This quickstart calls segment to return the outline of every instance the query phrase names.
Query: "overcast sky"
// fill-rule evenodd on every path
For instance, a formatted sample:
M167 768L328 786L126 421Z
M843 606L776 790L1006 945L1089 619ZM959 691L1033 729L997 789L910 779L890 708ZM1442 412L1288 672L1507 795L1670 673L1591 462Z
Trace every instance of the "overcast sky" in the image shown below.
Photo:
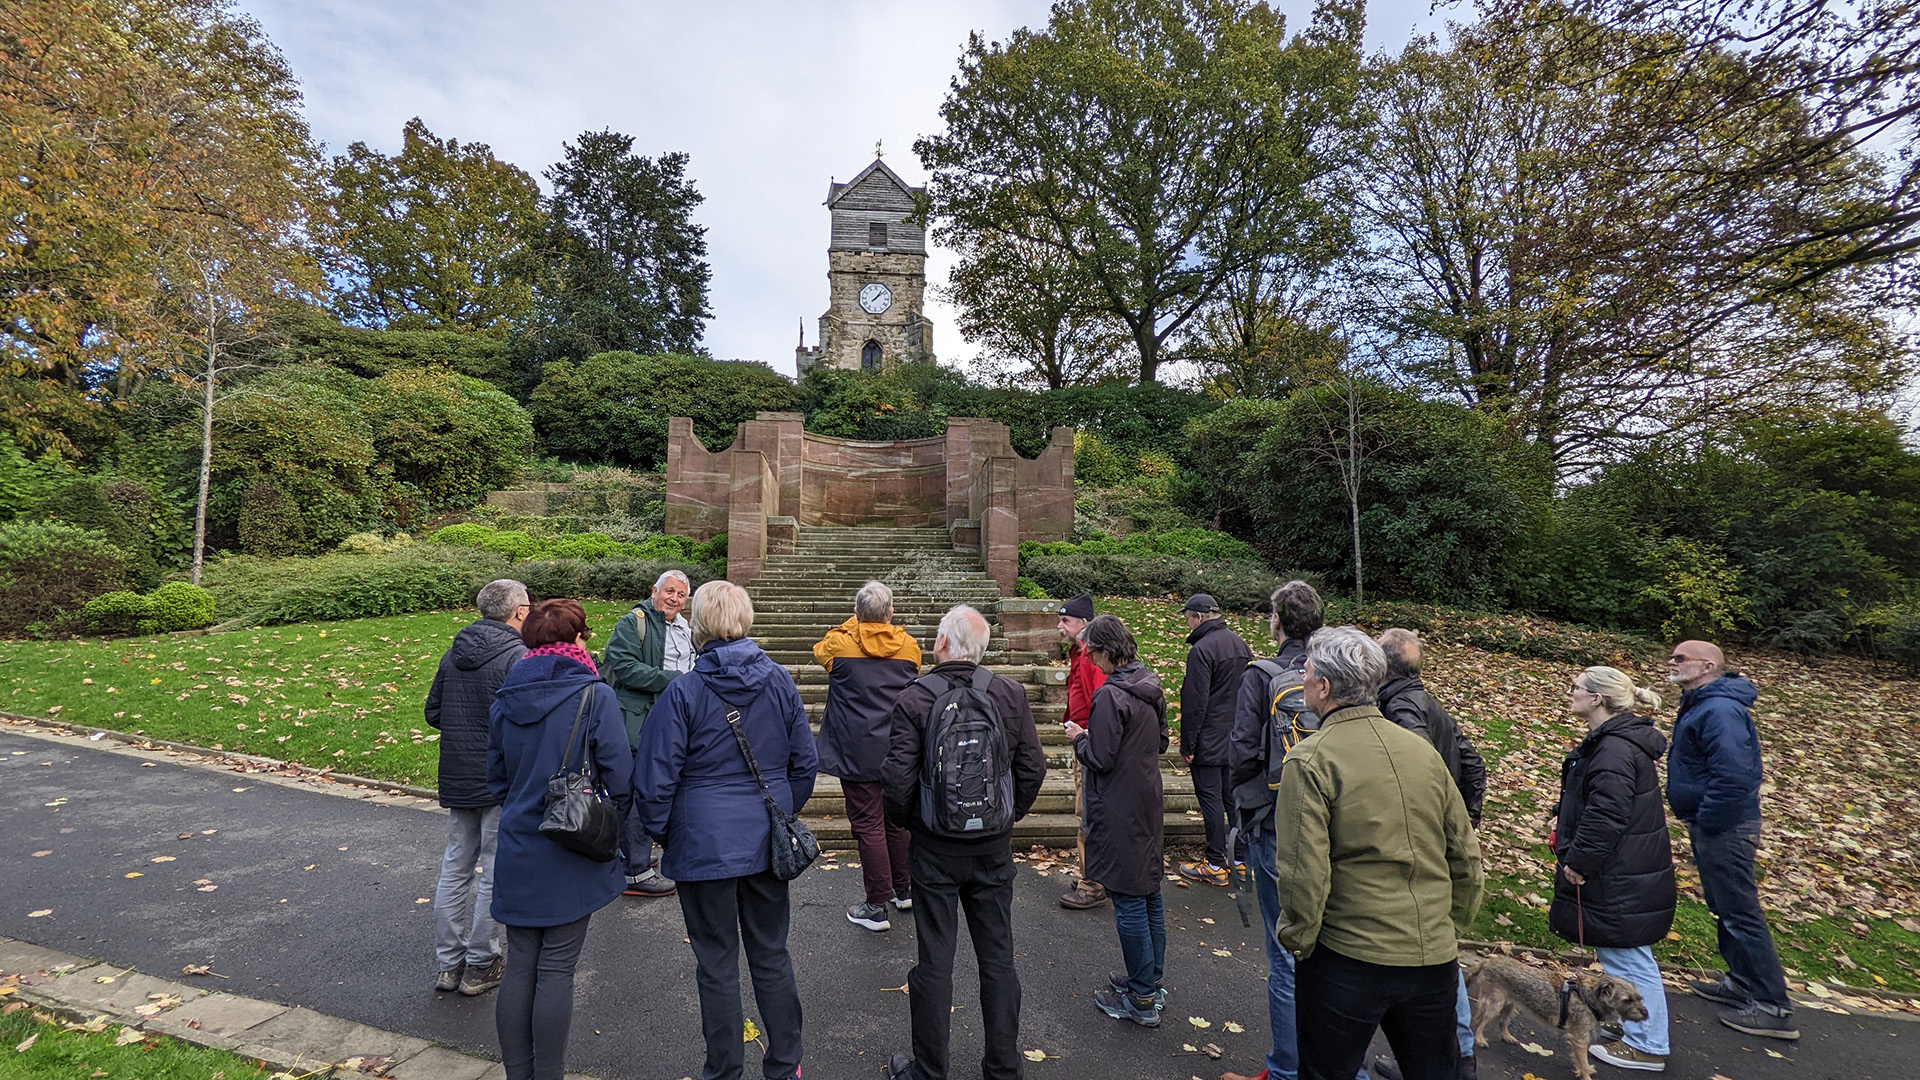
M939 129L939 110L970 30L1000 40L1018 26L1044 26L1049 6L1043 0L774 2L711 0L678 3L563 0L534 3L481 0L240 0L285 54L303 85L313 134L335 154L356 140L395 154L405 121L417 114L438 136L487 143L498 156L537 177L579 132L608 128L634 136L636 152L651 156L676 149L690 154L690 175L705 199L695 218L708 229L712 314L704 341L715 357L764 360L790 374L800 323L812 346L827 299L825 191L831 178L848 179L870 161L878 139L890 166L915 185L926 177L910 148L916 137ZM1446 20L1423 0L1385 0L1369 6L1369 49L1397 48L1414 32L1438 32ZM940 361L962 364L974 351L960 340L951 310L936 300L928 305ZM1305 28L1310 0L1277 0L1293 31ZM943 283L952 258L937 249L929 261L930 284Z

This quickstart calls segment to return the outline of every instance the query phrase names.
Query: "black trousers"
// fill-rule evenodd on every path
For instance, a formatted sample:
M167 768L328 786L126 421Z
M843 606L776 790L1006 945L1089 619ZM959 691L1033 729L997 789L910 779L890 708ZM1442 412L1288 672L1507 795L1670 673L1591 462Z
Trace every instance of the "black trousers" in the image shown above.
M1300 1080L1353 1080L1365 1062L1367 1048L1376 1028L1383 1031L1407 1080L1453 1080L1459 1055L1455 1011L1458 989L1457 962L1417 967L1392 967L1355 959L1321 946L1296 965L1296 1008Z
M1190 765L1190 773L1205 831L1206 860L1216 866L1229 866L1229 855L1234 859L1245 859L1244 839L1233 853L1227 852L1228 820L1229 769L1227 765L1204 765L1196 762Z
M574 1003L573 990L574 974L587 934L589 917L568 924L540 928L506 927L507 961L496 1001L496 1022L505 1073L509 1080L562 1080Z
M1009 844L1003 841L987 854L958 856L930 851L926 843L914 842L910 854L918 958L908 977L915 1080L948 1080L954 961L960 912L964 910L976 957L985 1048L981 1069L982 1080L1020 1080L1024 1063L1017 1046L1021 990L1014 962L1011 911L1015 870Z
M706 1051L703 1080L740 1080L744 1072L743 1013L739 988L739 955L744 945L767 1046L762 1066L766 1080L792 1080L802 1058L802 1012L787 942L790 918L789 885L764 872L748 876L718 880L677 882L684 920L697 965L696 977Z

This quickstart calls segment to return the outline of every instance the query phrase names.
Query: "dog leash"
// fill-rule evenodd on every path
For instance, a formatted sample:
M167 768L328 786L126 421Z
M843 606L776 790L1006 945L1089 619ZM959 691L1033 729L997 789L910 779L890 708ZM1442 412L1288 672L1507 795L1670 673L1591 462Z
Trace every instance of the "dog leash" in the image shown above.
M1572 978L1570 977L1562 982L1559 992L1559 1002L1560 1006L1557 1027L1564 1029L1569 1019L1570 1005L1573 993L1573 985Z

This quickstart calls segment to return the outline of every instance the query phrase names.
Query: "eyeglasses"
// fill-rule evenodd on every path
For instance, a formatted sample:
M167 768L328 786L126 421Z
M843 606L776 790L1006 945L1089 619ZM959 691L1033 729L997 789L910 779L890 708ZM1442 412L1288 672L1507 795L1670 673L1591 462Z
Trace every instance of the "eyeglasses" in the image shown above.
M1590 695L1596 693L1588 687L1576 682L1570 688L1575 692L1586 693Z

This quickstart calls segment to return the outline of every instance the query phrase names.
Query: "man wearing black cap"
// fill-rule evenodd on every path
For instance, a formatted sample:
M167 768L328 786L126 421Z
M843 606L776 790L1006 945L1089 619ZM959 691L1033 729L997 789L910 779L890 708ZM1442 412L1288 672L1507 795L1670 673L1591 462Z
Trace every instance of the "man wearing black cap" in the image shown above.
M1058 629L1067 643L1069 667L1064 722L1087 727L1093 696L1105 682L1106 676L1089 658L1083 640L1085 629L1096 613L1091 595L1082 593L1065 602L1060 609ZM1085 822L1083 818L1080 831L1079 860L1082 876L1072 889L1060 898L1060 904L1068 909L1085 910L1106 903L1108 898L1103 885L1084 878L1085 862L1084 842ZM1076 762L1074 768L1077 813L1084 813L1081 803L1082 771Z
M1190 630L1185 676L1179 692L1181 710L1180 751L1188 764L1206 835L1206 860L1180 864L1179 873L1190 880L1228 886L1232 862L1244 858L1244 851L1227 851L1228 828L1226 798L1229 787L1229 740L1240 684L1253 654L1244 640L1223 622L1218 603L1207 593L1191 596L1183 607Z

